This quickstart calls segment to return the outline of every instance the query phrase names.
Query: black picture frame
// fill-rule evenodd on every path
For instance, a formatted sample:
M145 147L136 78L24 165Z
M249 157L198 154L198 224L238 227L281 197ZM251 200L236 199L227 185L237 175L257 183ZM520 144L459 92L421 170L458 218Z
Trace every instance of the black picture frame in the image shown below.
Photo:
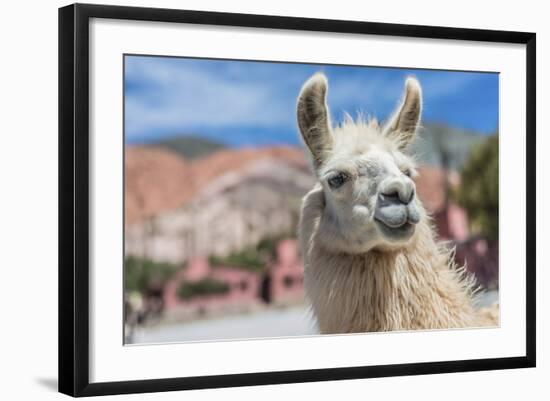
M536 362L536 319L535 315L536 235L535 173L536 119L536 34L532 33L350 21L163 9L81 4L74 4L59 9L59 304L59 391L72 396L82 396L227 387L395 376L534 367ZM518 357L339 368L237 374L113 382L89 383L89 221L89 93L89 23L91 18L152 21L212 25L377 35L524 44L526 48L526 147L527 153L526 234L526 354Z

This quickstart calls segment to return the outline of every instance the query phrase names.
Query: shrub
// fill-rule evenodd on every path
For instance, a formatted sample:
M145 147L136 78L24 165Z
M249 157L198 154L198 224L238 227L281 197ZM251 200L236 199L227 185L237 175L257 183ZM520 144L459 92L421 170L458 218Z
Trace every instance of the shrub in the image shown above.
M240 268L256 272L263 272L265 269L267 261L276 257L276 246L282 239L291 238L287 235L279 235L281 236L270 237L263 239L255 246L248 247L242 250L234 252L225 257L221 257L213 255L209 257L209 262L211 266L215 267L220 265Z
M155 262L149 259L140 258L132 256L125 257L124 266L124 289L128 292L138 292L143 294L153 286L164 285L167 279L178 269L175 265L167 263L161 263Z
M253 271L262 271L265 266L265 261L260 251L254 247L250 247L231 254L225 257L219 257L213 255L209 257L209 263L213 266L223 265L242 268Z
M214 279L210 278L206 278L196 282L183 282L179 287L177 293L181 300L187 300L197 296L216 295L224 294L228 292L230 288L228 284L224 282Z

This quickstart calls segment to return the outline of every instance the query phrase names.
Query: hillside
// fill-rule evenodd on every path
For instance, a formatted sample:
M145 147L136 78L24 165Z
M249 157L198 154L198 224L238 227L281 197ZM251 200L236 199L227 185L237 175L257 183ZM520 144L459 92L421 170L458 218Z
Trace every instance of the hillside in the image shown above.
M411 152L416 155L419 164L441 167L444 159L443 154L447 156L447 166L454 170L459 170L467 159L472 147L484 140L485 136L471 132L453 128L440 124L427 123L419 131L416 139L412 145ZM224 144L200 136L182 135L163 139L148 145L157 148L164 148L178 154L186 159L199 159L221 150L228 149Z
M193 159L200 158L225 148L223 144L198 136L186 135L181 135L163 139L152 144L156 147L165 148L180 155L187 159Z
M148 145L144 146L128 146L125 150L125 224L132 224L163 212L172 210L192 200L200 191L225 174L242 172L250 166L263 160L276 160L282 166L290 166L297 171L309 174L308 165L302 149L297 147L266 147L254 149L228 149L215 152L199 159L189 160L182 157L170 150L156 146Z

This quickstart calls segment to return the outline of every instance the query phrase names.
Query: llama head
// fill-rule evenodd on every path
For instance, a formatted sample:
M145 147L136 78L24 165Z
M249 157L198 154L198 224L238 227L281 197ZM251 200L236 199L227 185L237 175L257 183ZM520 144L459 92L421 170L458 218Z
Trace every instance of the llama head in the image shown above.
M405 151L413 139L419 123L422 105L420 84L413 77L406 80L403 98L388 122L381 127L375 119L366 120L360 117L356 122L348 115L342 124L332 127L326 100L328 79L319 73L311 77L304 85L298 99L297 108L298 125L303 139L312 156L313 166L324 195L324 208L320 222L319 236L325 246L348 253L364 253L373 249L392 250L401 248L410 242L414 236L416 225L420 220L423 212L415 192L415 185L411 177L416 174L414 161Z

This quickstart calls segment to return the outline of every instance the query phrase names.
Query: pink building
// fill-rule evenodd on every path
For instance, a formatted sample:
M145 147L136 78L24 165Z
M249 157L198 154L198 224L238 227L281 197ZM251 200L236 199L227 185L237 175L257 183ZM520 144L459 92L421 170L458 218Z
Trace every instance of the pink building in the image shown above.
M283 303L303 301L303 267L299 257L297 241L292 239L279 241L276 247L274 260L268 263L264 273L256 272L233 266L211 266L206 258L195 258L171 278L166 284L162 295L165 309L169 313L174 311L191 315L220 312L226 310L239 310L248 309L266 303ZM183 283L196 283L205 279L209 279L226 284L228 289L226 292L220 294L198 295L186 300L181 299L177 292Z
M489 289L498 288L498 241L491 241L471 235L469 228L469 220L466 211L451 200L448 195L449 190L460 186L460 177L458 173L453 171L447 171L443 169L423 166L419 168L419 177L416 182L418 194L423 203L432 216L439 238L450 241L456 245L456 262L460 265L466 265L468 271L474 274L479 284Z
M459 264L466 264L468 271L474 273L479 284L488 289L494 289L498 288L499 267L499 258L498 241L489 241L483 238L472 237L465 241L457 243L456 248L456 259Z
M276 256L274 260L268 264L267 274L263 278L262 283L261 298L268 303L283 303L303 300L303 278L304 272L303 265L300 258L297 240L291 239L286 239L279 242L276 247Z
M259 301L258 296L260 281L260 276L256 273L233 267L221 266L211 267L206 258L196 258L178 272L166 283L163 293L163 299L166 310L177 308L184 310L190 313L213 311L231 307L245 306ZM199 295L187 300L182 300L177 293L180 287L184 282L195 283L208 278L227 284L228 288L227 292L221 294Z
M469 235L468 220L467 214L464 209L453 203L448 202L446 206L441 210L433 214L434 221L439 237L443 239L451 239L457 241L463 241L467 239Z

